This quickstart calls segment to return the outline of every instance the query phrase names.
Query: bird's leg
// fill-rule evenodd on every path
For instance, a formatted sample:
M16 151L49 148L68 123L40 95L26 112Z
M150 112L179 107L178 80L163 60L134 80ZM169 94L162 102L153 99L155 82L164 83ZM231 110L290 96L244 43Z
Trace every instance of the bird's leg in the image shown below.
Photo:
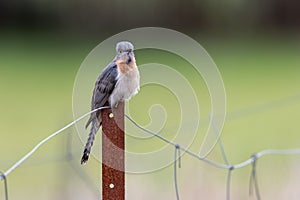
M117 101L114 107L115 108L117 108L119 104L119 100L118 103Z
M115 109L118 108L119 103L124 102L126 100L122 99L120 100L116 103L114 107Z

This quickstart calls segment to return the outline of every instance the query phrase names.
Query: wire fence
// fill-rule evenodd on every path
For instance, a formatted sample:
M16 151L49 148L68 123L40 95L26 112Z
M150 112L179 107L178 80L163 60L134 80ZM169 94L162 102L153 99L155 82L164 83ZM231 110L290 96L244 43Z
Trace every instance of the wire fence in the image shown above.
M236 164L232 164L228 161L225 150L222 143L220 137L217 144L219 145L224 163L220 163L201 156L183 147L179 144L169 140L157 133L147 129L140 125L134 120L132 118L125 114L126 118L139 129L153 136L170 145L174 146L174 162L173 160L174 183L176 199L179 200L180 198L180 193L178 185L178 170L181 166L181 156L185 153L194 158L215 167L227 170L226 193L226 199L230 200L231 179L232 173L235 169L239 169L251 165L252 167L250 176L249 193L251 195L255 194L256 199L259 200L262 198L261 197L257 180L257 175L256 171L257 161L261 158L265 156L272 155L300 155L300 148L292 149L285 149L281 150L275 149L264 150L253 155L248 159L242 162ZM65 126L59 130L50 135L44 139L35 146L17 162L4 172L0 171L0 180L3 181L4 190L4 194L5 200L8 200L8 187L7 183L8 175L12 173L18 167L21 165L31 156L44 144L50 140L54 137L60 134L65 130L72 126L92 113L102 109L111 108L108 106L104 107L98 108L86 113L80 117ZM67 149L67 158L72 167L79 175L83 179L90 183L90 185L93 185L86 174L80 169L78 169L77 165L72 164L73 158L70 142L71 138L68 138ZM297 102L300 100L300 96L298 93L297 95L276 101L271 103L271 105L278 107L284 104ZM215 129L213 116L210 116L211 123L213 127L215 133L218 134L218 130ZM270 104L266 104L266 107L260 106L259 105L260 109L269 109ZM249 114L249 112L235 112L241 114L239 113Z

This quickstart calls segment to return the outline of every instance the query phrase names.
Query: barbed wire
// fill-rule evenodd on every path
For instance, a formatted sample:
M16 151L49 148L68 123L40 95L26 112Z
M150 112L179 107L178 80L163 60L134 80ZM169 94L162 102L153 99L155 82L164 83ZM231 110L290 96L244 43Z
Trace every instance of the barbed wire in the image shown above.
M222 156L225 163L219 163L197 154L185 148L174 142L167 139L155 132L149 130L143 127L126 114L125 115L126 118L139 129L147 133L152 135L168 144L173 145L175 149L174 156L174 181L176 196L177 200L180 198L179 193L177 173L177 168L181 168L181 156L185 153L197 159L215 167L228 170L226 185L226 199L230 200L230 185L232 172L233 170L245 167L252 164L252 169L250 177L249 194L253 194L254 189L257 200L261 200L260 199L259 189L257 181L256 166L257 160L262 157L269 155L293 155L300 154L300 148L292 149L272 149L264 150L255 154L248 159L242 162L235 164L230 164L228 160L222 143L220 137L218 140L218 144L221 150ZM4 187L5 199L8 200L7 176L23 163L44 144L54 137L58 135L68 128L72 126L90 114L99 110L110 108L109 106L104 106L106 107L101 107L88 112L83 115L47 137L40 142L29 152L8 169L4 172L0 172L0 180L4 180ZM218 135L218 131L214 124L213 116L210 116L210 120L215 133ZM295 96L287 101L292 100L298 99L299 95L295 95ZM281 102L276 105L282 106L282 102ZM78 171L77 168L73 170ZM72 157L69 158L72 159Z

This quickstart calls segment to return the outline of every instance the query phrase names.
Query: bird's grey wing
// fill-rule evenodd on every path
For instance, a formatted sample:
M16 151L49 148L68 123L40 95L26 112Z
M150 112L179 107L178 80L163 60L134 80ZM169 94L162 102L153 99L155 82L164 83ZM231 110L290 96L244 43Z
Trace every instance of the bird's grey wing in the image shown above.
M105 104L108 100L116 84L117 80L118 71L117 70L117 65L113 62L112 62L105 68L99 76L95 84L95 86L91 103L91 109L93 110L100 107L104 106ZM93 119L97 118L100 113L100 111L95 112L97 113L92 113L86 125L87 128L90 123L94 120Z
M116 84L117 80L118 71L117 70L117 65L114 63L113 63L110 65L101 73L96 82L94 91L93 95L92 106L91 104L92 109L94 109L103 106L106 102L111 94Z

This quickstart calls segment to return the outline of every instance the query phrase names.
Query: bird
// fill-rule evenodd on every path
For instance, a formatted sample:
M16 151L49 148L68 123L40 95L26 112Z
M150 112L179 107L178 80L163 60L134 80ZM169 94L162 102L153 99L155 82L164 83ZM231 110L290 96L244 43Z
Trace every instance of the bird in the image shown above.
M140 76L138 68L136 64L136 60L134 54L134 47L132 43L128 41L121 41L116 44L116 55L112 62L105 67L98 77L95 83L91 103L91 110L93 110L102 107L108 103L111 108L117 108L120 101L127 101L133 96L137 94L140 88ZM81 160L81 164L86 164L87 160L88 161L92 146L97 132L102 125L101 114L101 109L91 114L86 124L85 128L87 129L90 124L91 124L90 130L83 153Z

